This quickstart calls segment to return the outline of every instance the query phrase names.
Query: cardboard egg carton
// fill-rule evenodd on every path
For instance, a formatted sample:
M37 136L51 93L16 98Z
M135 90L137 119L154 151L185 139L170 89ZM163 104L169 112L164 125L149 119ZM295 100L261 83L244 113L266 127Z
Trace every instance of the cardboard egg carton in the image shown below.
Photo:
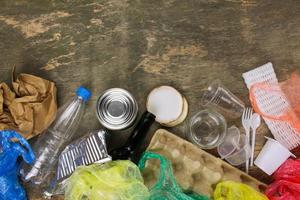
M147 150L158 153L164 156L172 162L173 172L178 183L185 190L191 190L197 193L206 195L210 197L213 196L214 189L218 182L228 180L230 180L243 183L248 185L259 191L263 192L266 187L266 185L238 169L233 167L227 163L220 159L200 149L191 143L163 129L159 129L155 133ZM153 185L157 179L159 171L159 162L156 160L150 160L147 165L143 173L144 179L147 186Z

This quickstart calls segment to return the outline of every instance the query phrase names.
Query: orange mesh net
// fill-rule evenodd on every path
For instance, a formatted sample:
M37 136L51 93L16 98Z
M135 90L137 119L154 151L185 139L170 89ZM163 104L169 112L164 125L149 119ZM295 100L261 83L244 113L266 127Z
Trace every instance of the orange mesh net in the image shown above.
M295 129L300 133L300 75L294 71L289 79L277 85L272 85L264 83L259 83L255 84L250 88L249 92L249 96L253 109L259 114L265 118L273 120L278 120L288 122ZM281 98L285 98L285 99L289 104L281 114L277 115L271 113L267 111L263 111L263 109L258 106L257 100L255 95L256 89L265 92L270 93Z

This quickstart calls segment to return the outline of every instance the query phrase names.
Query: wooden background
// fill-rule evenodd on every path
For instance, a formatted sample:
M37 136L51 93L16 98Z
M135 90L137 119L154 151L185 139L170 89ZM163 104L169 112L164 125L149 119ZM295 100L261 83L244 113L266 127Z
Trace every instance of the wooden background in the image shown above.
M100 128L95 113L95 103L100 93L111 87L120 87L130 90L139 102L140 114L145 109L145 100L149 91L156 86L164 84L174 86L186 96L190 107L188 118L203 108L200 104L201 92L212 80L219 79L249 106L248 92L240 74L270 61L274 64L277 75L280 81L286 79L291 72L299 68L300 54L300 2L292 0L266 0L262 1L250 0L189 0L185 1L177 0L139 0L127 1L123 0L81 1L62 1L58 0L40 1L23 0L15 1L5 0L0 2L0 81L10 82L11 68L16 65L17 71L38 75L56 82L58 89L58 100L59 106L73 95L77 86L84 85L92 90L94 95L88 105L78 136L84 134L87 130ZM269 134L268 128L264 125L259 128L256 150L256 154L264 143L264 135ZM109 143L110 147L121 145L115 141L124 141L129 133L113 133ZM249 174L267 183L271 179L254 167ZM28 188L30 199L41 199L40 194L36 189ZM185 132L184 125L173 128L174 132L183 137ZM229 120L229 125L234 124L240 126L240 119Z

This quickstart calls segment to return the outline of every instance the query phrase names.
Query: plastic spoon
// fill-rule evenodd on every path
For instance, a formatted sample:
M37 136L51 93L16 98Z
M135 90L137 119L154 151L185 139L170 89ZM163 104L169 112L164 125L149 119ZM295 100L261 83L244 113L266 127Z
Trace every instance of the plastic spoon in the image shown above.
M261 116L256 113L254 113L251 118L251 123L252 133L251 150L250 166L252 167L253 165L254 159L254 155L255 143L256 129L260 126L261 122Z

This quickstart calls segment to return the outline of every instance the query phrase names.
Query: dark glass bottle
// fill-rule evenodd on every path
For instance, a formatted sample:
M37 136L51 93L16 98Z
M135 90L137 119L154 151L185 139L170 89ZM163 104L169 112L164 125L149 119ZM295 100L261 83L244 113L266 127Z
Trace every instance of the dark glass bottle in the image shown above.
M149 129L154 122L155 120L155 115L147 111L145 111L127 141L122 147L115 149L110 152L110 156L111 155L113 160L126 160L128 159L133 161L134 162L138 162L139 156L137 151L139 146L141 145L145 138Z

